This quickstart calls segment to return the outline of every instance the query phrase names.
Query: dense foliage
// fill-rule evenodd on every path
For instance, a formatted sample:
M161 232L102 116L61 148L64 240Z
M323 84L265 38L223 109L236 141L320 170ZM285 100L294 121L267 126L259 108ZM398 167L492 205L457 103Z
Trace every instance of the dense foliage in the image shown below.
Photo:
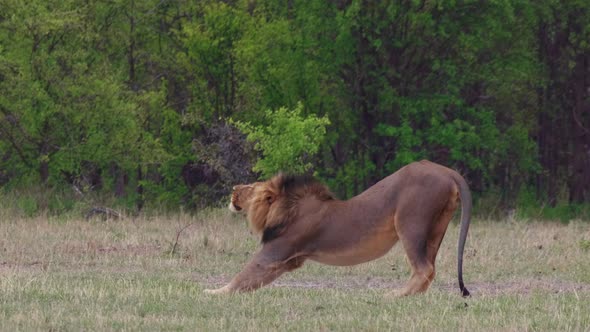
M233 184L267 176L279 169L314 172L342 197L353 195L411 161L426 158L453 167L463 173L476 193L494 194L506 208L523 200L550 204L590 202L590 2L583 0L409 1L311 0L306 1L232 0L227 1L145 0L86 1L76 0L0 0L0 184L7 190L40 184L43 188L73 188L78 192L112 193L139 207L148 202L190 206L211 203L226 194Z
M294 110L289 110L285 108L281 108L275 111L266 111L263 118L268 122L254 127L249 123L235 122L236 126L242 131L248 135L248 141L256 142L254 148L262 154L252 169L260 173L263 178L268 178L280 172L299 174L308 172L314 166L307 160L318 152L321 141L324 137L326 132L325 126L329 124L327 117L319 118L312 115L307 118L301 117L302 105L298 104Z

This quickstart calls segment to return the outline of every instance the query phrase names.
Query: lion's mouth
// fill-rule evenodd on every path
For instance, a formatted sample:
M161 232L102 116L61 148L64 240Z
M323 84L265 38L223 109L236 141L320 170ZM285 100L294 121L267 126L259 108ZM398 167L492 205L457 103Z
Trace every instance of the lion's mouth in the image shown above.
M233 212L240 212L242 209L243 208L237 205L232 202L230 202L229 206L229 210Z

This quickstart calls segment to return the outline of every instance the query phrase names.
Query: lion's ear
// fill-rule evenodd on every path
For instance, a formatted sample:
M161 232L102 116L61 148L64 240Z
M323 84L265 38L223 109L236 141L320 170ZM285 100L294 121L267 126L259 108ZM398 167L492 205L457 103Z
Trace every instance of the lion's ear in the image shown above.
M265 198L269 205L273 203L274 202L276 197L275 196L275 195L269 192L270 193L267 193Z

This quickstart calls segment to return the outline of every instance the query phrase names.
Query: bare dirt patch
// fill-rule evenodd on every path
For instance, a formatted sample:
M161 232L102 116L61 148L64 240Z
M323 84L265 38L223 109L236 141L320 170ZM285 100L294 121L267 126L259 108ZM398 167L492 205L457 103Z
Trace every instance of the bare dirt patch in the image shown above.
M62 250L64 253L71 254L86 254L90 253L97 254L127 254L136 256L147 255L160 252L162 248L160 244L138 244L116 245L104 245L91 241L89 241L83 244L64 244Z
M524 295L539 291L558 293L566 293L581 292L590 293L590 284L548 279L522 279L524 280L501 281L496 283L484 282L479 282L469 283L466 285L473 296L484 295L500 295L519 294ZM308 289L362 289L393 290L402 288L405 284L405 280L393 281L389 279L381 278L351 279L328 280L324 279L310 279L298 280L286 278L273 282L269 287L297 288ZM230 277L225 276L215 277L198 277L194 280L209 287L220 287L230 281ZM443 284L435 282L430 289L437 289L452 292L458 292L458 286L454 283L449 283Z
M472 288L476 295L478 293L489 295L504 294L528 294L538 290L547 291L555 293L590 292L590 284L572 282L557 280L523 280L519 281L514 281L497 283L493 284L489 283L477 283L473 284Z
M23 263L19 263L4 261L0 261L0 274L11 271L20 270L25 270L34 271L39 270L39 271L47 269L47 264L43 262L39 261L34 261Z

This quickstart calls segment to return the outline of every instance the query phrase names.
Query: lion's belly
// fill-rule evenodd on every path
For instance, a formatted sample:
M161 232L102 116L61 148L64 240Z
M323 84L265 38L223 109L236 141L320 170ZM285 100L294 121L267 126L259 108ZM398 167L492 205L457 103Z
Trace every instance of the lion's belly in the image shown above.
M357 237L348 238L347 242L341 242L331 248L323 248L313 253L309 258L310 259L324 264L340 266L347 266L354 265L370 261L378 258L386 254L393 246L397 241L397 236L392 224L389 223L370 233Z

